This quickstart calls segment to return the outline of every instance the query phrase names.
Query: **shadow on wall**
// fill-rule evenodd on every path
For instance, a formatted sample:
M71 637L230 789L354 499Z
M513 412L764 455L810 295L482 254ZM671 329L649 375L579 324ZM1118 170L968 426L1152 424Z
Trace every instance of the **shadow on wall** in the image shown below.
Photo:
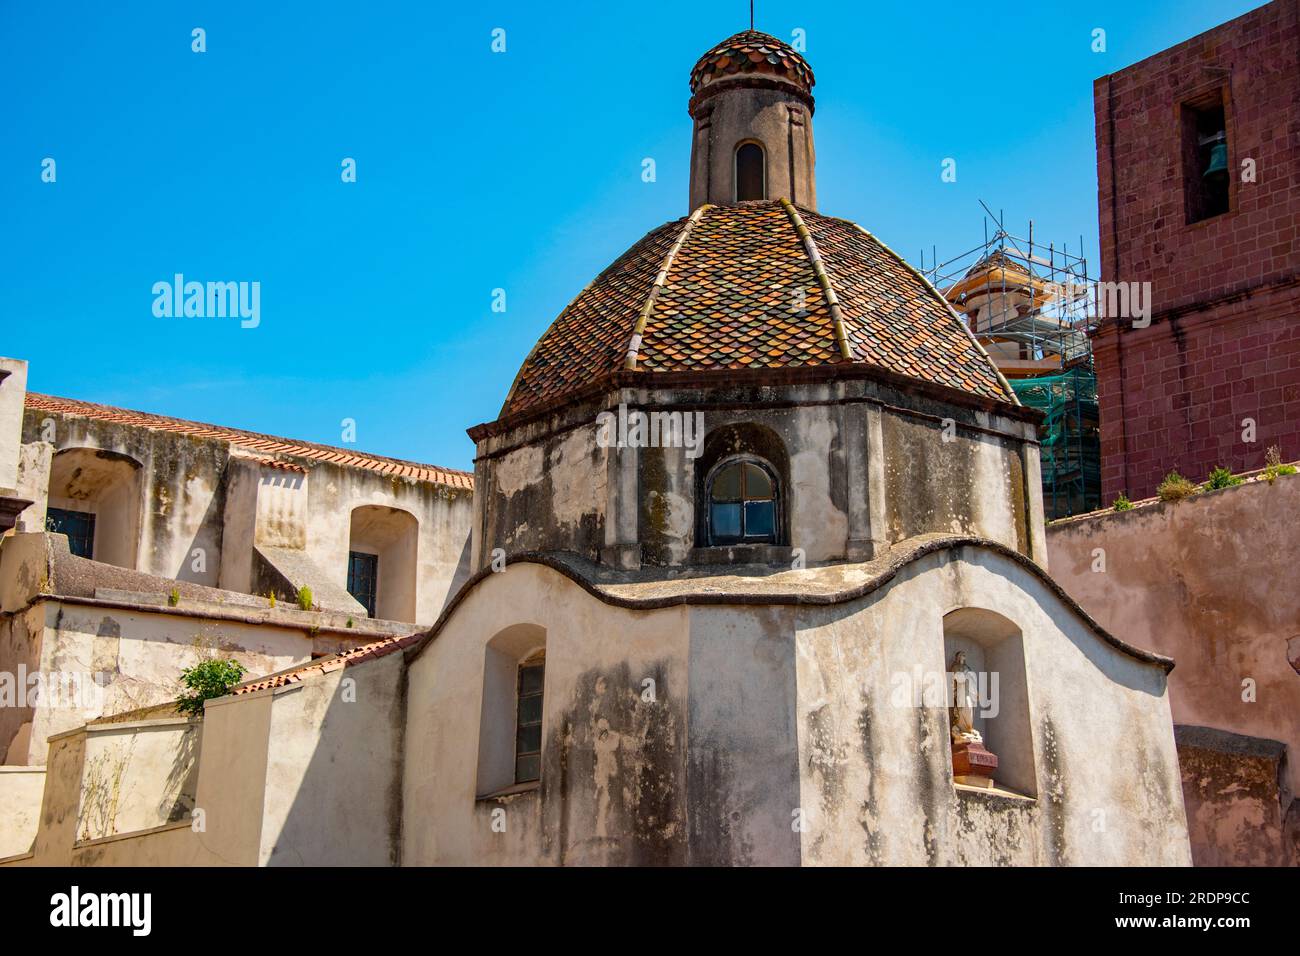
M323 865L388 866L399 863L400 847L404 700L403 653L368 660L365 667L347 666L275 692L266 740L257 742L267 753L259 864L271 866Z
M188 818L195 806L195 802L202 728L200 723L193 731L182 736L167 775L163 792L158 808L159 819L168 823Z
M181 557L179 566L167 570L168 575L179 580L218 588L223 544L223 522L225 510L227 483L223 476L211 498L193 537L187 545Z

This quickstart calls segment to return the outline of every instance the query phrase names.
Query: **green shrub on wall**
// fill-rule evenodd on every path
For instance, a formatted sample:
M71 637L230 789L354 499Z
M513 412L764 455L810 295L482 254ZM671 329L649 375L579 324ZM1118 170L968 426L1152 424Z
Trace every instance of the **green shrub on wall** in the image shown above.
M1171 471L1162 481L1157 489L1157 494L1161 501L1178 501L1191 496L1197 492L1197 486L1176 471Z
M179 696L175 704L179 711L190 716L202 716L205 700L226 696L231 688L239 683L247 671L242 665L234 660L213 659L203 661L181 672L181 683L193 693Z
M1243 479L1234 475L1226 468L1220 466L1212 470L1203 486L1203 490L1210 491L1242 484Z

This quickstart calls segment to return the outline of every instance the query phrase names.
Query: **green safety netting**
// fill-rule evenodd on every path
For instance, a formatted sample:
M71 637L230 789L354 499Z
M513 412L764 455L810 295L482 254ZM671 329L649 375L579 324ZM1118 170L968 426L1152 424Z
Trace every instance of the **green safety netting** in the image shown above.
M1011 386L1022 404L1043 411L1046 416L1040 431L1042 480L1045 510L1049 519L1094 510L1100 506L1100 475L1098 421L1095 374L1087 366L1078 366L1057 374L1012 381Z

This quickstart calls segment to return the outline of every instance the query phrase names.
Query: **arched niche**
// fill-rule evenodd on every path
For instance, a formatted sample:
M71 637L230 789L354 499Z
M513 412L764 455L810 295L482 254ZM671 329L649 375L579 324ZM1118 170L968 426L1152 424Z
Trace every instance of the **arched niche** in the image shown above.
M55 454L51 463L46 516L46 529L68 535L73 553L105 563L136 570L141 524L142 464L130 456L95 448L77 447L62 449Z
M975 709L974 726L984 738L984 746L998 757L998 767L993 779L998 786L1028 796L1036 796L1037 788L1023 631L1014 621L992 610L976 607L962 607L949 611L943 619L944 661L950 669L958 651L965 652L966 664L976 675L981 706Z
M380 505L365 505L353 509L350 522L347 589L365 606L373 618L415 623L417 614L419 522L414 515L404 510Z

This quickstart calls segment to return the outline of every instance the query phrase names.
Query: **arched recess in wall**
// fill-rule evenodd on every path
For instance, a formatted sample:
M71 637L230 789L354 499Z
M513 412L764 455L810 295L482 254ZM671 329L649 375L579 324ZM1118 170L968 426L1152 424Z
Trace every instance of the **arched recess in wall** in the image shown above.
M748 506L752 518L765 520L764 515L770 513L771 534L748 535L749 542L784 546L789 543L790 493L789 459L783 442L773 429L754 423L733 423L716 428L705 436L703 451L694 464L695 476L696 547L707 547L746 543L745 513ZM717 526L719 519L730 523L726 529ZM737 527L741 534L725 533ZM765 485L760 472L768 477Z
M767 173L765 152L761 144L753 141L749 141L738 144L734 156L734 167L735 201L763 200L767 198Z
M966 665L974 674L980 706L974 709L974 727L982 735L984 747L998 757L998 767L993 778L997 786L1031 797L1037 796L1037 789L1023 632L1015 622L995 611L976 607L963 607L948 612L943 619L944 662L950 670L958 652L964 652ZM950 711L946 723L951 731Z
M418 595L418 549L419 523L414 515L401 509L377 505L365 505L352 509L350 526L347 583L348 591L366 608L371 617L404 622L417 621Z
M496 793L515 787L527 787L540 781L543 733L546 645L546 630L537 624L520 623L504 629L488 640L485 651L479 730L478 760L475 792L480 796Z
M51 464L45 528L68 536L70 549L74 554L121 567L136 570L141 530L142 464L130 456L100 449L80 447L62 449L55 454Z

